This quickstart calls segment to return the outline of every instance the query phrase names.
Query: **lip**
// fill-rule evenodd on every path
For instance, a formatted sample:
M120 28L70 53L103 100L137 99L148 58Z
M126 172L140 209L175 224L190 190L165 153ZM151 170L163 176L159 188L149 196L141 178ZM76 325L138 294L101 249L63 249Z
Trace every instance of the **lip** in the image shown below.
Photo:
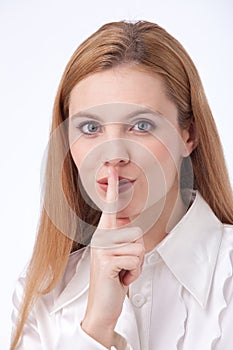
M121 218L116 217L116 219L118 223L118 224L125 225L129 224L130 222L130 221L129 217L125 217Z
M107 184L108 182L108 177L105 177L100 179L97 181L99 184ZM122 180L127 180L131 182L134 182L135 180L136 179L127 178L129 177L120 176L118 177L119 181Z
M118 177L119 181L119 193L126 191L130 188L132 187L136 180L134 179L127 178L127 177L120 176ZM108 178L106 177L99 179L97 182L100 188L105 192L107 192L108 184Z

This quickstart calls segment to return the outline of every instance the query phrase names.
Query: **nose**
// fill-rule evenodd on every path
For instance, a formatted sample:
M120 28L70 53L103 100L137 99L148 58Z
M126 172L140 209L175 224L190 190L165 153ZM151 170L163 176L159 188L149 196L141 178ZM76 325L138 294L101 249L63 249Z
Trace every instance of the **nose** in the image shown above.
M123 159L117 158L119 159L114 159L107 161L104 162L104 165L108 166L111 165L115 167L116 166L123 166L129 163L129 160L127 159Z
M130 161L130 157L129 150L123 139L116 139L118 140L113 140L106 142L105 146L102 150L101 160L104 165L123 166L129 163Z

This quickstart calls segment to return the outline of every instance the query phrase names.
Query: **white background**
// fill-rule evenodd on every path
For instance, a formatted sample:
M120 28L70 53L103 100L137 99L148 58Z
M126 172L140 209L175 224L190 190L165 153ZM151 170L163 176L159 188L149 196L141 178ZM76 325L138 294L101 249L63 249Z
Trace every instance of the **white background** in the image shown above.
M232 183L233 183L233 137L232 133L233 123L232 109L233 103L233 4L232 0L175 0L150 0L84 1L65 0L61 1L43 0L38 1L26 0L0 0L0 97L1 101L0 130L1 169L0 173L1 203L0 213L1 219L0 271L2 279L0 297L0 349L8 349L11 324L10 318L11 310L11 298L17 277L28 260L31 253L38 223L40 204L40 172L43 154L47 143L51 120L52 107L57 87L65 66L76 47L103 24L110 21L143 19L158 23L165 28L183 44L193 59L200 73L221 137Z

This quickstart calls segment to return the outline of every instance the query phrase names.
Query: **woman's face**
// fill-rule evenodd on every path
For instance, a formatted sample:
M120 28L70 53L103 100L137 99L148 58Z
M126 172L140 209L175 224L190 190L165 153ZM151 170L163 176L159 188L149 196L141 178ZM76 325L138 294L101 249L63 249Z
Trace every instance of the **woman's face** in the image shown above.
M78 169L82 184L92 201L103 211L107 188L108 168L112 164L117 170L119 178L117 219L120 223L136 217L147 208L164 199L168 193L177 189L179 168L183 157L187 155L188 141L188 132L180 129L177 120L178 113L175 104L169 100L166 94L162 79L157 75L141 71L127 65L124 65L93 74L79 82L73 89L70 96L69 113L69 137L71 154Z

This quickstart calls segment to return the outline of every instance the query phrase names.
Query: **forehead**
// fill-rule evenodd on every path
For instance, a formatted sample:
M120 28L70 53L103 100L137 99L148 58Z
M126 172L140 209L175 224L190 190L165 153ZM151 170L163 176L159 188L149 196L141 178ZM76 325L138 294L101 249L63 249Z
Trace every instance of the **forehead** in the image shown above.
M177 117L177 109L174 103L167 97L162 79L159 75L139 70L135 68L127 66L108 69L88 76L79 82L72 90L70 95L69 112L69 117L81 111L89 110L91 108L98 108L103 113L108 113L109 111L107 105L117 103L119 104L117 113L119 113L119 108L124 109L124 113L133 112L135 105L143 106L140 108L147 108L153 111L159 112L162 115L168 116L171 115ZM114 110L110 111L114 114ZM121 107L120 104L125 105Z

